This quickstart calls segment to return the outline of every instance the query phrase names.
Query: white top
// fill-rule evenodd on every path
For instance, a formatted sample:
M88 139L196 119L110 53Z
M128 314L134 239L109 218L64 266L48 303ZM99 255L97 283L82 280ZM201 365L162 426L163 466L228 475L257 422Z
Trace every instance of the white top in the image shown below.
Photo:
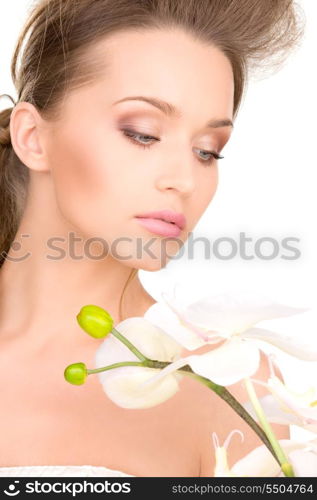
M0 467L0 477L22 477L26 476L31 477L38 477L42 476L47 477L59 477L63 476L70 477L101 477L99 476L108 477L137 477L121 471L101 466L81 465L49 465L45 466L39 465L41 466L24 466Z

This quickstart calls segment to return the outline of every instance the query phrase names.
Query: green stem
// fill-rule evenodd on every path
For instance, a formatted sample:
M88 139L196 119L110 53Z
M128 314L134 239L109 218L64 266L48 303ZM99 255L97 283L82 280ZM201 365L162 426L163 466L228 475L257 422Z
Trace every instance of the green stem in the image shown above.
M117 330L113 327L112 331L111 332L115 337L128 347L130 351L131 351L143 362L148 360L148 358L139 351L132 343Z
M143 366L145 365L141 362L135 361L137 362L132 361L128 361L126 362L122 362L114 363L114 364L99 368L95 369L87 369L87 375L99 373L105 371L125 366Z
M187 372L187 376L188 375L205 385L211 389L229 405L230 405L235 412L250 426L259 437L263 443L269 450L278 463L281 465L279 461L276 453L264 431L233 395L223 386L218 385L206 378L198 375L194 373Z
M286 476L294 476L292 468L283 451L278 443L257 399L256 406L256 413L260 406L262 411L261 418L258 416L260 422L262 422L263 430L253 418L225 387L214 383L210 380L195 373L188 364L176 371L178 371L196 380L205 385L220 397L251 427L271 453L281 467ZM157 369L162 369L171 364L170 362L162 362L155 360L151 360L141 353L130 341L114 328L111 333L129 348L141 362L135 361L125 362L121 362L97 369L87 370L88 375L125 366L136 366L147 367ZM252 402L255 402L256 395L251 383L246 382L249 394Z
M209 388L225 401L242 419L246 421L248 425L252 428L272 454L276 460L280 463L274 449L262 428L257 423L253 418L226 388L215 383L210 380L195 373L193 371L189 365L186 365L178 370L176 370L198 381ZM88 375L98 373L109 370L125 366L133 366L146 367L156 369L162 369L171 364L170 362L163 362L155 360L146 359L144 362L134 361L120 362L96 369L87 370Z
M267 419L256 393L253 385L249 377L246 377L244 380L245 385L256 414L260 423L261 423L263 429L274 450L283 471L286 476L290 477L294 477L294 472L289 460L276 437L270 424Z
M264 431L233 395L223 386L216 384L209 379L199 375L192 371L191 367L189 365L185 365L185 366L178 370L178 371L182 372L206 386L214 392L230 406L231 406L234 411L250 426L269 450L278 463L281 465L279 461L276 453ZM159 364L162 366L155 366L161 369L171 363L164 363L155 361L155 365Z

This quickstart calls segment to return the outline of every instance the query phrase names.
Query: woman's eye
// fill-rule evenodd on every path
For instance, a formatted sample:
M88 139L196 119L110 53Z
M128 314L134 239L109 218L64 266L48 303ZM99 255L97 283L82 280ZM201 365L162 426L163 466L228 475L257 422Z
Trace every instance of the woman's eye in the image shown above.
M144 147L148 147L150 144L149 142L145 142L145 143L137 139L138 138L145 138L145 141L150 140L150 142L153 141L161 141L158 138L148 135L132 131L133 130L123 130L123 134L129 138L130 139L136 144Z
M125 129L122 130L123 134L135 144L140 146L146 148L150 147L153 141L159 142L161 139L154 137L150 135L143 134L132 130ZM196 148L193 149L200 151L204 155L208 155L201 158L200 156L199 161L208 166L216 159L216 160L224 158L224 157L213 151L207 151ZM142 138L147 142L143 142L137 138Z
M203 154L203 155L207 155L207 159L206 156L204 158L206 159L202 159L198 160L205 164L210 165L213 161L214 159L219 160L225 158L217 153L218 152L212 151L207 151L196 148L195 149L199 151Z

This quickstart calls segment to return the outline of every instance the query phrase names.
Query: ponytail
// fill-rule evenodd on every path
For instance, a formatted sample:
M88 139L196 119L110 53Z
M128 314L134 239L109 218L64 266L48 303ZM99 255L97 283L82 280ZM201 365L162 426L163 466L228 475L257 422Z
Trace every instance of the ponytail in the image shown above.
M10 133L10 120L12 111L14 106L11 107L0 111L0 267L2 266L8 252L16 234L23 211L25 201L28 176L28 170L19 159L12 148ZM15 103L11 96L3 93L0 97L6 96L10 98L15 106Z

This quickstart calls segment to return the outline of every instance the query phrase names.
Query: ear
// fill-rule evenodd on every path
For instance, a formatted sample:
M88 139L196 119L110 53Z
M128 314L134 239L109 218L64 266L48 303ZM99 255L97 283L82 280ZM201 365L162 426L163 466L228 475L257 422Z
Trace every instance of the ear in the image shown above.
M10 131L12 147L23 164L32 170L40 172L49 171L48 163L46 162L44 136L44 121L36 109L35 106L27 102L19 102L14 108L11 114L10 125Z

